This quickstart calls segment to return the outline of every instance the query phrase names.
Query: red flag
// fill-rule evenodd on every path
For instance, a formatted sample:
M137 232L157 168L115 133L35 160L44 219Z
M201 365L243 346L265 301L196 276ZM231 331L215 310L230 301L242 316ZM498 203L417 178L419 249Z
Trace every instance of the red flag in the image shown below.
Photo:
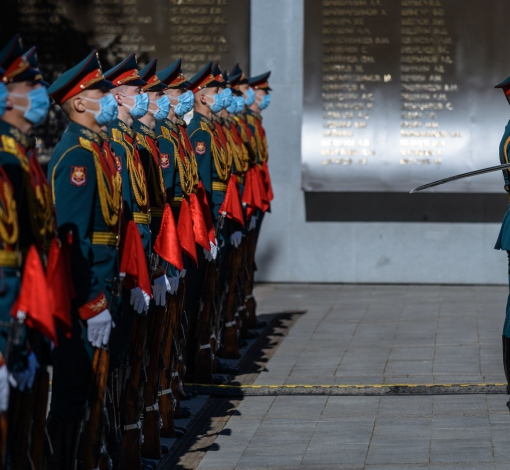
M190 208L188 203L184 198L182 201L179 217L177 229L182 250L198 264L197 258L196 247L193 231L193 225L190 212Z
M196 195L201 207L204 220L206 225L208 236L210 242L215 244L216 242L214 225L212 219L210 208L209 206L205 189L201 181L200 180L197 190Z
M143 291L150 296L151 294L151 286L147 263L146 254L144 250L140 234L135 221L129 221L126 232L121 259L120 270L121 273L126 273L127 280L127 284L134 287L138 286Z
M54 319L51 308L51 304L49 291L43 267L36 248L32 245L29 250L26 258L22 281L21 292L10 314L15 317L18 310L25 312L27 315L25 322L29 327L39 331L56 345L58 344Z
M271 180L267 162L263 162L262 165L262 170L264 178L268 200L270 203L274 198L274 197Z
M174 218L171 210L169 204L165 204L162 219L160 230L154 245L154 251L162 258L180 270L184 268L181 250L180 247L180 243Z
M245 179L245 189L243 197L243 202L245 202L248 206L257 208L263 211L263 202L257 175L254 168L251 168L247 173Z
M229 181L227 189L225 198L222 205L219 210L220 213L225 213L227 217L232 219L244 226L243 214L242 209L238 185L238 180L236 175L232 174Z
M261 196L262 202L262 209L265 213L269 207L269 202L264 181L264 177L262 171L258 165L255 165L253 169L254 171L254 179L258 183L259 191Z
M210 251L210 247L207 227L206 222L203 215L201 206L196 194L192 193L189 195L190 199L190 204L191 216L193 224L193 229L195 241L201 246L208 251Z
M70 271L66 266L65 262L64 247L61 247L59 240L56 237L51 244L48 257L46 276L49 292L49 296L56 326L60 328L67 338L71 337L72 328L71 309L71 289L72 283L69 275Z

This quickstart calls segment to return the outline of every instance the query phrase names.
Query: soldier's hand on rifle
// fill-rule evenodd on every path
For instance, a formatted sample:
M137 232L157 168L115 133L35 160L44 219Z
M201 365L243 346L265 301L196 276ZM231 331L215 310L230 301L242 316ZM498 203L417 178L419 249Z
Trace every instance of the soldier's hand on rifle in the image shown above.
M93 347L99 348L103 345L107 345L108 344L111 328L115 326L112 320L111 314L107 308L97 315L87 320L88 334L88 341L91 343Z
M163 275L155 279L154 278L154 283L152 286L153 295L155 302L157 306L166 306L166 294L170 287L170 283L166 275Z
M0 412L5 412L8 408L10 392L9 381L10 383L10 376L9 372L5 363L0 367Z
M31 389L34 382L36 371L39 366L39 364L35 355L32 351L27 358L27 368L20 372L12 373L17 383L18 387L20 391L24 391L26 389L24 388Z
M255 229L257 224L257 216L252 216L250 219L248 227L248 229L246 230L250 231Z
M231 244L236 248L238 248L241 243L242 239L242 232L240 231L236 231L231 235L230 240Z
M140 287L135 287L137 288L131 289L131 296L130 303L138 314L140 314L145 311L145 313L148 309L150 301L150 296L140 289Z
M177 270L176 269L177 277L182 278L184 278L186 274L186 269L182 269L181 271Z
M172 295L176 293L178 289L179 285L179 279L180 279L179 275L179 271L177 269L177 275L168 277L169 287L167 290L168 293Z
M205 255L207 260L209 261L216 260L217 256L218 246L218 242L216 238L214 243L210 241L210 251L204 250Z

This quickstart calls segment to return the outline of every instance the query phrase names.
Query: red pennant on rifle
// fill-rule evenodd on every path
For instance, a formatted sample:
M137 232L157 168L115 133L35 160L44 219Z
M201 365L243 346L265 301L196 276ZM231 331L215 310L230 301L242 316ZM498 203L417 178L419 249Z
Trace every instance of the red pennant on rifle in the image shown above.
M243 202L247 204L248 206L257 208L263 211L263 204L262 197L260 192L260 188L257 176L254 167L247 172L245 179L245 185L243 197Z
M267 198L268 198L268 202L270 202L274 199L274 195L269 171L268 167L267 162L263 162L262 165L262 173L263 173L266 190Z
M154 245L154 251L162 258L180 270L184 268L181 250L180 243L174 218L171 210L169 204L165 204L162 219L160 230Z
M254 171L254 180L256 180L258 184L260 194L262 201L262 207L263 213L267 211L269 207L269 202L268 197L266 191L266 186L265 186L263 173L259 166L255 165L253 169Z
M193 225L190 212L190 208L188 202L183 198L180 212L177 229L182 250L198 264L197 258L196 247L193 231Z
M50 296L48 287L42 264L36 248L32 245L28 252L25 263L20 294L10 314L15 317L18 310L25 312L27 315L25 322L28 326L40 332L56 345L58 344L54 318L52 312Z
M193 229L195 241L202 247L208 251L210 251L210 247L207 227L204 218L200 204L196 194L192 193L189 195L190 199L190 206L191 216L193 224Z
M151 288L146 255L138 228L134 221L129 221L127 226L121 259L120 272L126 274L126 284L131 288L139 286L142 291L151 296Z
M71 337L72 326L71 309L72 282L70 276L70 269L66 265L66 258L64 252L64 248L56 237L52 242L49 250L46 276L49 292L49 296L56 326L65 334L67 338Z
M205 189L201 181L198 186L196 194L202 210L203 217L205 221L209 240L210 242L215 244L216 242L214 225L212 219L210 208L208 203L207 196Z
M220 213L225 213L227 217L234 220L243 226L244 226L243 213L240 198L238 184L238 180L236 175L232 174L230 177L229 182L227 188L226 195L222 205L219 210Z

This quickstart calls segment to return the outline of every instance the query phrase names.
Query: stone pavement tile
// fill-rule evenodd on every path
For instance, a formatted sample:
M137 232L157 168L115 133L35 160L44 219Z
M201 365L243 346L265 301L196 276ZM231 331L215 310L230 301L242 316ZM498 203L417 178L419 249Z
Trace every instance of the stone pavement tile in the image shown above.
M432 375L433 361L388 361L384 370L384 375Z
M410 346L408 347L393 347L390 352L389 356L389 360L394 361L405 361L409 360L410 361L415 360L432 361L434 357L434 349L429 347L419 346Z
M364 417L370 417L372 425L378 412L381 397L363 397L341 396L330 396L322 413L321 422L325 420L335 420L339 419L346 420L353 417L361 418Z
M301 462L306 450L306 445L297 445L287 444L289 445L274 447L258 447L250 446L246 449L236 467L236 468L241 469L248 467L252 467L260 465L261 461L270 466L288 466L296 468Z
M470 416L469 420L469 424L480 426L485 426L489 425L487 416L488 412L487 407L487 402L484 395L465 395L463 396L434 396L434 415L435 413L434 427L460 427L464 425L463 417ZM447 418L444 416L454 416Z
M378 417L375 424L373 436L389 437L395 440L398 440L402 438L409 439L429 439L432 431L432 423L430 417Z
M409 441L404 441L403 445L397 444L371 444L366 461L367 464L383 464L387 465L396 464L424 464L429 462L429 441L426 439L417 439L412 442L412 446L410 446Z
M368 444L343 444L334 446L334 444L325 449L324 446L309 446L303 458L302 465L305 466L317 464L330 465L337 465L341 468L344 466L363 466L367 454Z
M495 470L495 465L490 463L485 463L479 462L477 463L464 463L460 466L455 464L433 464L429 466L429 469L434 470L461 470L459 469L466 470Z
M431 464L440 462L461 464L459 463L470 463L477 462L488 463L493 461L493 457L492 446L485 446L477 445L477 439L459 439L456 445L451 438L450 440L433 440L431 444L430 459Z
M494 459L496 462L500 462L507 463L510 461L510 447L508 444L508 440L506 443L500 444L494 444L492 448L493 450L494 455Z
M432 416L433 398L432 396L395 396L393 397L383 397L380 401L380 406L378 412L378 418L389 417L406 417L415 415L420 416Z

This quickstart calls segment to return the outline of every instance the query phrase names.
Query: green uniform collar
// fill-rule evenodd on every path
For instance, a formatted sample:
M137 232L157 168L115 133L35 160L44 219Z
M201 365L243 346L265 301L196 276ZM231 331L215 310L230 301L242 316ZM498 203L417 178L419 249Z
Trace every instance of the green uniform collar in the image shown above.
M35 138L28 136L24 134L16 127L0 119L0 135L6 135L11 137L15 139L20 145L26 149L30 149L35 147Z
M96 144L100 146L103 144L103 140L100 135L89 129L75 122L71 121L69 125L67 130L70 132L78 135L96 143Z
M194 111L193 118L194 120L198 120L198 122L203 122L208 125L213 131L215 128L213 121L207 118L207 117L196 111Z
M134 139L135 135L135 131L129 126L121 120L117 118L117 119L112 122L109 127L109 129L113 129L113 128L121 130L122 132L127 134L131 139Z
M166 127L171 130L177 133L179 132L178 126L174 123L168 119L165 118L156 122L156 128L161 127Z
M144 124L138 120L134 120L133 127L136 132L143 135L151 137L151 138L156 139L157 137L155 132Z

